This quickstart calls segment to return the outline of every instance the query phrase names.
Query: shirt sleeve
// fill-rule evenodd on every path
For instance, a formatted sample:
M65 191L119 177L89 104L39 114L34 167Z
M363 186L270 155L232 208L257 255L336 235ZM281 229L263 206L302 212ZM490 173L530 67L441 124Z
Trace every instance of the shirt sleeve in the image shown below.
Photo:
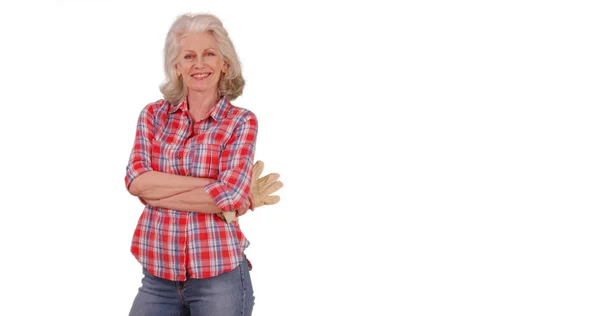
M152 171L151 164L151 146L154 135L154 128L153 115L155 110L154 103L147 105L141 112L138 119L135 140L126 169L125 184L128 189L133 180L145 172Z
M219 162L219 175L216 182L207 185L203 188L213 199L218 207L223 211L233 211L239 209L250 193L251 175L254 158L256 140L258 125L256 117L251 111L234 130L232 137L228 140Z

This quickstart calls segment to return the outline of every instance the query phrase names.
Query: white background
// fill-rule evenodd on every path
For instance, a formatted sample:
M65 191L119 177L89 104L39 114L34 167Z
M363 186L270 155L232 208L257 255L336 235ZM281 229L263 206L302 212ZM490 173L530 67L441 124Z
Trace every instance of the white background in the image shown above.
M157 89L162 79L162 51L165 34L177 15L188 12L212 12L222 19L240 55L247 84L244 95L233 103L254 111L260 119L257 158L266 162L265 172L279 172L285 184L279 205L258 209L241 219L242 228L252 244L247 253L254 265L255 315L600 315L599 144L600 12L593 1L370 1L357 2L309 1L285 2L171 1L149 1L4 1L0 6L1 132L1 284L0 315L126 315L140 283L142 269L129 252L131 236L143 207L126 192L123 179L139 112L146 104L162 97Z

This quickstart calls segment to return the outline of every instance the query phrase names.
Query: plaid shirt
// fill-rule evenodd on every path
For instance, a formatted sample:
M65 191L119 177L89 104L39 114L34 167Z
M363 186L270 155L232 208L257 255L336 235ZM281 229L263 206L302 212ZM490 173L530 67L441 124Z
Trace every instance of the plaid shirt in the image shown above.
M217 179L204 188L222 211L237 210L249 195L257 129L257 119L251 111L234 106L224 96L212 110L207 118L193 124L185 100L175 106L164 100L149 104L142 110L138 120L135 141L126 170L125 184L127 188L137 176L152 170L180 175ZM168 209L146 205L139 219L132 241L131 252L142 265L153 275L173 281L183 281L187 278L206 278L215 276L234 269L244 258L243 251L250 245L240 229L238 220L228 224L216 215Z

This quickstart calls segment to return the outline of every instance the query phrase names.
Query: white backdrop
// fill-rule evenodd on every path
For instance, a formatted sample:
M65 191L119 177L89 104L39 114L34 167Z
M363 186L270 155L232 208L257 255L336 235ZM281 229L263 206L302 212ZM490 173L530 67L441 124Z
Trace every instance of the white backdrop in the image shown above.
M254 266L252 274L256 297L255 315L598 315L600 311L598 164L600 57L598 8L593 1L435 1L289 2L175 1L145 1L4 1L0 6L2 112L1 117L2 246L0 315L126 315L140 283L142 269L129 252L131 237L142 206L125 191L123 177L141 107L160 98L158 86L162 80L162 45L168 28L177 15L188 12L211 12L222 18L242 60L247 85L243 96L233 103L256 112L260 122L256 158L266 162L266 172L279 172L285 184L279 205L258 209L241 219L242 228L252 244L247 253Z

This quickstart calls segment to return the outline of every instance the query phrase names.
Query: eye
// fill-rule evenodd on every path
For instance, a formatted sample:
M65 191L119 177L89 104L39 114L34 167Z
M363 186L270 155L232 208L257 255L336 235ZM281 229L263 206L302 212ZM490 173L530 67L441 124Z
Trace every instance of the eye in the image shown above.
M185 56L184 54L184 60L189 60L193 59L194 56L190 54L186 54Z
M209 56L216 56L216 54L212 52L208 52L204 55Z

